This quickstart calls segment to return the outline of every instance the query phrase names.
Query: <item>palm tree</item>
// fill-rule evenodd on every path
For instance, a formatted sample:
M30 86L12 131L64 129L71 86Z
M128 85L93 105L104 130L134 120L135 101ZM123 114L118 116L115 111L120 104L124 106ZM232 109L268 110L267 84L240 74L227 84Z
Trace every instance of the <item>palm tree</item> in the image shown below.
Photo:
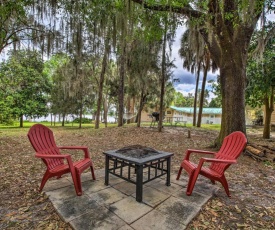
M183 66L193 73L196 69L197 72L196 81L195 97L194 102L193 127L196 125L196 115L197 99L198 91L199 77L201 68L203 68L203 76L202 85L199 103L199 111L198 116L197 127L201 127L202 111L205 91L205 87L207 79L207 73L211 68L214 72L217 68L215 62L211 58L211 56L206 44L203 39L197 27L192 25L188 23L189 28L183 35L181 41L181 47L179 51L180 56L184 59Z
M196 81L195 96L194 101L193 126L197 125L196 124L196 115L197 101L198 89L199 79L201 68L203 56L203 53L204 43L199 34L198 30L196 30L194 26L193 28L190 24L189 29L186 30L182 36L181 41L181 47L179 50L179 54L180 56L183 60L183 68L185 68L192 73L196 72Z

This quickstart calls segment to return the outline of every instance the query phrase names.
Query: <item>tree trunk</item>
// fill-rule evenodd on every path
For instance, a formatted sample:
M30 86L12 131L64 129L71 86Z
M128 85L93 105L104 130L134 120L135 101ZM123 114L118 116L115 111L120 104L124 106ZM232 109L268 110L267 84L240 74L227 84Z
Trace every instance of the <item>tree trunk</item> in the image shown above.
M141 125L141 113L143 109L144 102L146 97L146 95L144 95L144 90L143 88L141 93L139 105L137 117L137 127L140 127Z
M108 118L108 106L107 99L106 98L102 100L105 100L103 101L104 115L105 128L107 128L108 124L108 120L107 122Z
M66 126L65 125L65 113L63 113L62 116L62 127Z
M23 115L20 115L20 127L23 128Z
M221 128L218 139L216 141L216 145L220 146L225 136L226 136L235 131L241 131L246 134L245 117L245 94L246 72L245 63L247 59L234 54L234 50L239 47L231 46L231 52L229 52L230 49L224 52L224 56L225 56L221 62L220 70L221 80L222 107L222 117Z
M129 94L127 97L127 106L126 110L128 114L131 114L131 98ZM127 120L126 123L129 124L131 123L130 118L129 120L127 116Z
M207 53L205 66L204 68L204 72L202 84L200 99L199 110L198 116L197 127L201 127L202 113L203 108L204 100L205 87L207 78L207 74L210 64L210 57L209 53Z
M79 129L81 129L82 125L83 109L83 104L81 99L80 113L78 114L80 115L79 118Z
M270 130L271 120L271 116L274 110L274 86L271 86L271 89L270 102L268 96L264 99L265 111L265 118L264 123L263 138L266 139L270 139Z
M268 99L267 98L267 103L265 103L265 118L264 123L263 138L266 139L270 139L270 130L271 116L272 112L269 107L268 103Z
M133 96L132 101L131 110L130 111L133 115L134 116L135 112L135 106L136 98L137 97ZM131 119L131 123L134 122L135 124L135 118L137 117L133 117Z
M97 106L97 110L95 124L95 129L98 129L99 127L100 118L100 114L102 102L103 88L105 75L107 64L108 56L110 47L109 44L109 37L107 34L107 38L105 40L105 49L103 58L102 62L100 78L99 83L98 95Z
M197 105L197 101L198 87L200 75L201 64L199 62L197 73L196 85L194 99L193 111L194 109L193 116L193 126L196 126L196 119L197 115L196 113Z
M126 28L125 21L123 21L121 27L122 27L121 36L121 46L122 51L120 54L119 62L120 64L120 72L119 70L120 76L119 84L118 101L118 127L123 126L123 122L124 106L124 82L126 73L126 32Z
M162 58L162 66L161 81L161 85L160 102L159 120L158 125L158 131L161 132L162 130L162 125L164 117L164 110L165 112L164 104L165 88L165 84L166 66L166 50L167 32L167 23L165 20L164 37L163 41Z

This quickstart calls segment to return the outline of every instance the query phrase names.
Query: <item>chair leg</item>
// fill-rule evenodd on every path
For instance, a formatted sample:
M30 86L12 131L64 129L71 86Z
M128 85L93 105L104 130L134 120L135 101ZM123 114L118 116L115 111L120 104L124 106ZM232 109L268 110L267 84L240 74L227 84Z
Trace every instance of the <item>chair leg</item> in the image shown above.
M219 182L220 181L223 186L228 197L231 197L229 190L228 184L226 179L224 175L220 178Z
M196 171L198 170L195 170L191 172L189 178L188 184L187 186L186 195L189 196L191 195L195 184L199 174L200 173Z
M73 170L71 172L72 177L75 189L77 195L80 196L82 195L81 180L80 175L74 167Z
M92 164L90 167L92 175L93 180L97 180L96 179L94 171L94 168Z
M181 173L183 168L181 166L178 172L176 180L180 180L179 179L181 175Z
M45 184L50 177L50 174L46 171L41 181L41 186L40 184L39 192L41 192L45 185Z
M76 170L77 184L78 190L78 194L79 196L82 195L82 188L81 177L81 173Z

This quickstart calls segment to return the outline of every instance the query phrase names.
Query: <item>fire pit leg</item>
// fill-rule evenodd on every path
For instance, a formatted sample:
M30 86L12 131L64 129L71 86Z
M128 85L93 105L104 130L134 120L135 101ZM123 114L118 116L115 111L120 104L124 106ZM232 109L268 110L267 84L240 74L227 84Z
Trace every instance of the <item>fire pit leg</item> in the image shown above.
M136 185L136 201L141 202L142 202L143 188L143 165L136 165L136 178L137 176Z
M105 185L107 186L109 183L109 157L107 154L105 157Z
M170 186L171 185L170 181L170 177L171 165L171 157L168 157L167 160L167 175L166 186Z

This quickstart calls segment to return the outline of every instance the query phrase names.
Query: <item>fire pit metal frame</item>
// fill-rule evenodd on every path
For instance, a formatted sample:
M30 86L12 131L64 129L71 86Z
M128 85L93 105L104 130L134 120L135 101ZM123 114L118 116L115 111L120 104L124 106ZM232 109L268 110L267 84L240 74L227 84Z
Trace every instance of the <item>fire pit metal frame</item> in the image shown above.
M159 154L141 158L130 157L124 154L117 153L115 149L110 151L103 152L105 155L105 185L109 185L109 173L136 185L136 201L142 202L143 188L143 184L147 183L151 181L164 175L166 175L166 186L170 186L171 157L173 156L173 153L158 151ZM144 169L148 168L146 174L144 178ZM136 177L133 177L133 173L135 173Z

